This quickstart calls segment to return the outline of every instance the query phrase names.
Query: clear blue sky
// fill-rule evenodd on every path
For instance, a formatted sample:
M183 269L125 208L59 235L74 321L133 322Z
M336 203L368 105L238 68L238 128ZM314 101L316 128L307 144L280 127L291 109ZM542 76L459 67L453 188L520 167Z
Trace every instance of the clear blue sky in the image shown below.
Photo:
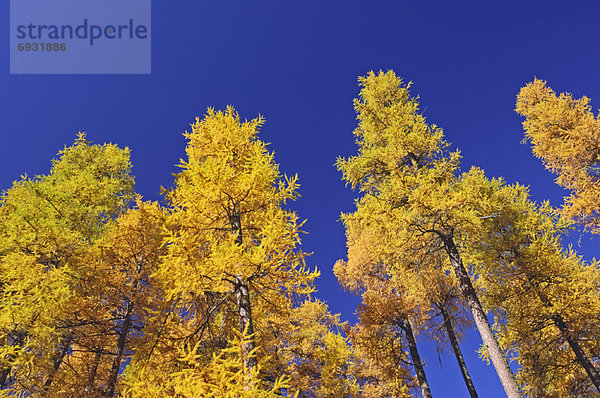
M108 141L131 147L138 191L148 199L159 199L159 187L171 185L174 166L184 154L185 141L181 134L209 105L220 109L232 103L245 119L263 114L267 121L261 134L275 152L282 171L300 176L302 197L293 205L300 217L308 219L303 250L315 252L309 261L322 270L318 296L327 301L332 311L341 313L344 319L353 320L357 299L340 290L331 270L336 260L345 256L344 231L338 220L340 212L353 210L354 193L345 187L333 165L337 156L356 153L352 131L356 124L352 101L358 92L356 79L370 70L392 69L403 78L414 82L413 93L419 95L427 121L443 126L447 139L464 154L463 169L478 164L488 174L530 186L535 200L549 199L558 206L562 193L527 146L521 145L522 123L513 110L518 89L536 76L547 80L553 89L591 97L596 110L600 103L600 23L600 3L592 1L570 2L547 1L505 2L379 1L255 1L154 0L152 11L152 75L9 75L8 1L2 1L0 8L5 25L0 50L3 71L0 75L0 188L5 189L24 172L33 175L48 172L50 159L81 130L96 144ZM431 344L420 340L434 397L468 397L454 357L446 353L439 357ZM462 345L480 397L505 397L492 367L482 363L474 353L481 340L471 331ZM582 251L589 257L598 254L598 244L584 237Z

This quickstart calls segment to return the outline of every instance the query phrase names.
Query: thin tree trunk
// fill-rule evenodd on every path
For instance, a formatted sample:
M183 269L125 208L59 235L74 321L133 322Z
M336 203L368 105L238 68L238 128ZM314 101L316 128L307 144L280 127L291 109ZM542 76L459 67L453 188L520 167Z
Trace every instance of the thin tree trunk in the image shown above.
M0 389L4 388L6 383L7 378L11 371L11 367L9 367L2 369L0 372Z
M255 356L250 357L250 353L255 349L254 331L251 310L251 306L248 281L243 279L242 275L238 275L235 279L235 286L236 302L238 310L239 326L241 333L246 332L246 336L250 336L243 345L244 357L243 361L247 369L251 369L256 366L257 360ZM235 236L235 242L238 246L242 244L242 232L241 219L237 205L234 205L232 211L229 216L229 220L231 225L232 231Z
M417 347L415 338L412 329L411 325L408 319L404 318L401 321L403 331L404 330L409 348L409 350L417 378L418 383L422 393L423 398L432 398L430 389Z
M24 330L20 329L15 329L9 333L7 338L9 346L15 346L22 347L28 332ZM7 379L12 369L12 365L0 370L0 389L4 388L6 384ZM10 354L5 357L9 362L15 359L15 355Z
M552 320L568 343L575 355L578 363L583 367L597 390L600 392L600 376L593 364L579 344L577 340L573 339L566 323L560 314L555 314L552 318ZM549 308L553 308L553 305L549 298L538 289L536 289L538 296L544 305Z
M96 388L95 387L95 381L102 353L102 350L100 346L95 347L95 353L93 362L89 377L86 385L84 389L87 392L95 392Z
M134 307L133 298L127 298L127 304L126 311L123 323L120 330L117 343L117 352L112 364L109 379L107 384L106 395L107 397L112 398L115 392L116 383L124 354L127 338L132 327L133 307ZM143 264L143 256L140 257L137 263L136 272L136 276L133 283L133 295L135 298L140 280Z
M513 374L509 366L505 356L498 343L493 333L492 329L467 272L451 235L449 234L441 234L445 249L449 257L450 262L453 268L466 303L472 313L476 325L491 360L503 386L508 398L520 398L522 395L517 385Z
M247 283L243 281L239 276L236 280L236 298L239 315L239 327L241 332L246 332L246 336L252 336L244 343L243 348L245 356L244 361L248 369L252 369L258 363L255 356L250 357L250 353L255 349L255 346L253 322L251 312L251 306L249 292Z
M444 321L444 325L460 369L471 398L478 398L478 396L464 360L453 325L444 305L440 303L439 307Z
M571 338L568 328L564 320L561 316L557 314L553 319L556 325L559 329L561 333L566 340L576 356L577 360L587 373L595 387L600 393L600 376L593 364L585 353L582 348L577 341Z
M62 342L62 348L59 353L57 353L53 359L53 367L52 371L49 375L48 378L44 384L44 393L41 395L44 396L50 387L54 380L55 375L63 362L63 360L67 353L73 339L73 336L69 334L64 339Z
M114 395L116 383L125 349L125 347L128 335L131 328L132 321L133 305L132 300L127 303L126 315L120 330L117 345L117 352L112 364L109 379L107 384L106 395L107 397L112 398Z

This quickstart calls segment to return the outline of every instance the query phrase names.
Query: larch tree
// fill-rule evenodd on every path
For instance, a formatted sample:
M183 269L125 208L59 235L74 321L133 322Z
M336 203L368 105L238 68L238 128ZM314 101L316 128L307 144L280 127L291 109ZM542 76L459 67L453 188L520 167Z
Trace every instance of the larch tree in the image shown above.
M449 275L451 271L446 257L439 253L429 255L413 253L414 260L407 257L398 258L394 249L377 238L385 234L385 230L380 228L380 223L369 224L367 220L346 215L344 222L347 230L348 250L348 261L337 261L334 270L340 283L344 288L362 296L362 303L359 308L359 331L353 335L364 335L369 330L380 330L376 333L383 334L386 329L387 334L398 341L381 345L394 351L400 348L404 339L423 395L430 394L424 368L418 352L415 335L424 332L437 343L438 349L442 349L448 341L455 355L468 390L471 396L478 396L465 363L459 343L462 330L470 325L462 307L462 302L455 278ZM399 374L404 370L395 364L391 369ZM360 343L367 340L355 339L355 346ZM395 352L399 363L405 363Z
M466 307L471 311L476 326L507 395L512 398L522 396L504 353L497 341L467 269L462 261L460 243L463 236L478 236L485 213L481 202L490 198L470 195L474 184L482 177L475 169L458 177L459 152L448 153L442 130L434 125L428 125L418 109L418 100L410 96L409 89L392 71L376 74L372 72L358 79L362 88L359 97L354 103L359 123L354 133L359 147L357 155L346 159L339 158L337 164L348 184L359 189L361 196L357 201L357 210L350 217L367 219L372 224L378 224L385 232L377 238L388 246L397 258L411 257L415 254L442 252L446 255L456 278Z
M407 358L405 350L406 346L399 337L396 330L391 330L389 322L378 324L361 322L348 331L355 357L355 375L360 387L360 398L367 398L390 397L407 398L412 397L411 389L414 385L408 368L411 364Z
M101 265L109 271L104 284L104 296L110 309L117 319L111 326L113 334L111 345L113 355L107 360L110 365L104 386L100 390L103 396L111 398L119 391L122 365L129 360L134 352L143 353L145 328L155 322L156 315L163 313L170 303L164 297L163 293L153 279L153 274L157 269L164 251L163 247L165 211L155 203L138 201L137 206L118 219L116 228L103 243L101 261Z
M209 383L218 376L222 390L243 391L243 396L258 396L252 394L278 394L281 389L311 397L311 391L333 397L343 389L333 370L351 366L346 342L339 333L323 332L328 324L318 324L315 311L301 311L302 304L314 290L313 283L319 272L307 269L300 243L301 224L295 213L287 209L287 203L297 198L298 178L282 176L267 145L257 137L263 118L243 122L233 108L222 111L209 110L203 120L197 119L185 135L188 140L187 159L182 161L173 188L165 191L170 210L166 220L164 247L165 253L154 277L172 306L163 315L161 326L147 333L147 340L154 348L149 356L134 356L125 376L126 392L132 396L176 396L183 387L177 383L192 379L197 383ZM280 371L307 359L320 360L321 365L306 366L319 374L322 380L317 385L305 382L310 372L303 376ZM315 352L297 351L294 356L291 347L306 346L293 324L302 324L322 330L312 336ZM336 357L321 358L336 352ZM303 313L307 319L297 319Z
M516 112L525 117L523 124L525 132L525 141L531 143L534 155L542 160L545 167L557 176L556 183L570 191L570 195L566 199L560 215L577 222L586 230L596 234L600 232L600 116L595 117L591 110L590 99L586 97L575 99L568 93L557 94L542 80L536 79L520 90L517 98ZM600 388L600 378L593 360L587 359L586 350L578 348L577 334L571 336L569 344L577 356L577 361L583 368L597 389ZM562 261L554 260L558 264L572 262L571 267L564 265L570 274L582 272L593 273L595 267L591 265L582 267L574 254L570 250L565 254L555 254L554 257L565 257ZM560 321L563 335L578 333L570 328L574 327L577 331L577 323L571 326ZM595 281L594 277L587 274L588 281ZM573 289L580 284L574 282ZM596 297L591 292L589 297Z
M434 255L421 257L434 263L419 262L408 269L414 271L405 277L407 282L402 283L409 288L416 290L415 294L425 294L423 311L428 313L424 327L429 337L437 343L437 348L440 352L449 344L457 362L467 389L471 398L479 397L467 367L460 345L464 330L472 326L472 320L467 316L456 278L451 275L450 263L444 253L438 253ZM430 306L428 312L426 305Z
M533 396L596 396L599 387L597 367L600 347L598 316L600 309L600 274L597 262L585 265L572 249L562 249L561 232L570 224L546 203L538 205L530 201L527 189L521 185L507 186L500 180L489 181L489 192L497 197L502 206L493 210L494 216L485 220L484 234L468 244L466 256L477 269L485 303L496 315L496 328L502 346L513 354L520 365L519 380L525 390Z
M517 98L516 111L525 118L523 125L525 132L525 140L531 143L534 155L542 160L546 168L557 175L556 182L561 186L569 190L571 194L565 201L564 214L577 220L594 233L600 233L600 115L595 117L591 110L590 99L586 97L575 99L568 93L557 94L542 80L536 79L521 89Z
M377 254L376 234L370 229L359 229L353 224L345 220L347 228L348 252L347 261L339 260L334 266L334 272L343 288L361 296L362 302L358 310L359 323L351 330L350 335L354 348L363 358L365 362L374 364L379 374L376 378L378 387L376 391L392 391L396 394L406 394L407 386L418 388L424 397L431 396L429 385L421 358L418 351L413 324L420 322L422 317L420 297L411 295L404 286L393 279L391 268ZM411 380L409 366L414 368L416 381ZM370 382L365 387L367 391L375 386Z
M45 396L60 397L112 397L119 394L122 368L134 351L141 351L145 326L153 319L152 313L161 310L162 297L150 277L161 253L163 213L156 204L138 201L137 206L118 217L86 253L85 262L78 275L79 285L73 290L79 301L75 318L65 325L71 337L70 347L62 356L63 365L48 377L45 383Z
M90 256L95 244L112 225L117 217L125 212L133 198L133 178L130 173L129 151L111 144L93 145L81 133L73 146L64 148L53 162L51 173L33 178L24 177L3 193L0 208L0 330L2 334L0 338L0 382L4 392L32 396L61 396L53 393L67 358L81 340L87 338L84 328L95 321L85 318L89 298L85 293Z
M85 308L78 313L82 323L78 328L76 343L65 358L65 368L56 376L62 378L57 388L76 396L82 391L91 396L115 397L121 393L122 366L127 363L133 354L142 355L146 353L145 338L146 328L152 325L158 313L162 312L167 303L151 276L156 269L162 254L164 212L156 203L142 202L138 199L136 206L117 219L114 226L104 234L88 257L88 266L81 277L84 282L82 296L86 297ZM53 396L60 396L59 392L53 392Z
M283 357L276 362L282 364L277 373L285 375L290 379L290 385L289 392L298 391L298 398L334 398L338 397L355 398L360 397L360 388L356 376L356 362L355 353L343 333L348 326L340 321L340 316L331 314L326 304L318 300L308 299L293 309L291 316L279 329L278 346L278 356L272 355L274 360L277 356Z

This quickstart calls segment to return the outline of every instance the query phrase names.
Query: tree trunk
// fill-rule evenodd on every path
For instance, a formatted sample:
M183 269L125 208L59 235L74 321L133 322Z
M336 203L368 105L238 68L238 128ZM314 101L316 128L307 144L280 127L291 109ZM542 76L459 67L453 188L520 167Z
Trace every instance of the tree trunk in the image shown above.
M566 323L560 314L555 314L552 318L552 320L568 343L575 355L578 363L583 367L596 388L600 393L600 376L598 372L591 361L580 346L577 340L573 339ZM550 299L538 289L536 289L538 297L547 308L552 308L553 305Z
M596 388L600 393L600 376L593 364L583 350L579 343L571 337L567 326L564 320L561 316L557 314L553 317L554 322L559 329L561 333L566 340L576 356L577 360L585 370Z
M243 348L245 357L244 362L248 369L252 369L257 363L256 356L249 357L250 353L255 349L255 345L253 323L251 312L251 307L248 284L239 277L236 280L236 300L239 313L239 327L241 332L246 332L246 336L252 336L244 343Z
M118 338L117 345L117 352L112 364L109 379L107 384L106 395L107 397L112 398L115 392L116 383L124 354L127 338L132 327L133 307L134 307L133 300L135 298L140 280L143 266L143 256L140 256L139 260L137 261L136 274L133 284L133 298L129 298L127 300L126 312L124 318Z
M88 380L84 389L85 392L95 392L96 390L95 385L95 381L102 354L102 348L99 346L97 346L94 351L95 354Z
M22 329L15 329L8 333L7 341L10 346L22 347L27 336L28 332ZM0 389L2 389L6 386L6 382L9 375L13 367L9 365L9 366L1 370L0 371ZM10 354L5 357L9 362L15 360L15 355Z
M492 329L467 272L451 235L449 234L440 234L444 244L444 248L449 256L449 259L459 283L460 288L466 303L472 313L476 325L489 356L499 377L508 398L520 398L522 395L517 385L513 374L509 366L505 356L494 336Z
M54 356L53 361L53 368L46 381L44 384L44 392L42 395L44 397L54 380L54 378L68 351L70 346L73 339L73 335L69 333L63 340L61 344L61 348L59 352Z
M251 306L248 281L244 280L243 276L238 274L235 280L235 286L236 302L238 310L239 324L240 331L250 337L243 345L244 356L243 361L247 369L251 369L256 366L257 362L256 357L249 357L249 355L255 348L254 331L251 310ZM229 219L232 231L235 237L235 242L238 246L242 244L242 232L241 219L237 205L234 205L230 214Z
M409 350L417 378L418 383L422 393L423 398L430 398L432 397L430 389L417 347L415 338L412 329L411 325L408 319L404 318L401 321L402 329L404 330L409 348Z
M132 321L133 305L132 301L128 301L125 317L119 333L117 344L117 351L111 367L109 379L107 384L106 395L107 397L112 398L114 395L116 383L125 349L125 347L128 335L131 328Z
M0 389L2 389L5 387L6 381L7 378L11 371L11 369L12 368L8 367L3 369L0 371Z
M439 307L444 321L444 325L447 333L454 353L456 358L464 380L468 390L471 398L478 398L478 396L469 373L456 336L455 331L450 318L444 306L444 304L440 304Z

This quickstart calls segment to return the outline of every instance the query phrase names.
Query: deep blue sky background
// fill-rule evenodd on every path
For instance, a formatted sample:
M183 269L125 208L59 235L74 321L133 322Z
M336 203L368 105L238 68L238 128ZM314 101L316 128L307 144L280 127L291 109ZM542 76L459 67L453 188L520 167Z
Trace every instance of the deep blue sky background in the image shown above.
M496 3L424 1L152 1L152 75L79 75L8 75L8 0L0 4L4 25L0 51L2 70L0 77L0 188L5 189L24 172L33 175L48 172L50 159L81 130L95 143L108 141L131 147L138 191L148 199L159 199L159 186L170 186L179 159L184 156L185 141L181 134L209 105L220 109L232 103L244 119L263 114L267 121L261 135L274 152L283 172L300 175L302 197L294 205L301 218L307 218L304 251L315 251L309 262L322 270L318 296L327 301L332 311L353 322L357 299L339 289L331 270L336 260L345 256L344 231L338 220L341 211L352 211L354 193L345 187L333 165L337 156L356 153L352 131L356 123L351 100L358 94L357 77L371 70L392 69L403 78L414 82L413 93L419 95L427 120L443 127L448 141L462 150L464 169L477 164L490 176L502 176L509 181L530 185L533 198L560 204L562 193L526 145L521 145L522 123L513 110L517 90L535 76L548 80L553 89L591 97L596 110L600 104L600 30L598 22L600 3L592 1L572 3L549 1ZM420 340L434 397L467 397L467 393L453 356L444 353L439 358L432 344ZM481 342L475 332L470 332L462 345L477 389L482 397L505 397L492 367L482 363L474 352ZM588 258L598 254L597 243L584 236L582 251Z

